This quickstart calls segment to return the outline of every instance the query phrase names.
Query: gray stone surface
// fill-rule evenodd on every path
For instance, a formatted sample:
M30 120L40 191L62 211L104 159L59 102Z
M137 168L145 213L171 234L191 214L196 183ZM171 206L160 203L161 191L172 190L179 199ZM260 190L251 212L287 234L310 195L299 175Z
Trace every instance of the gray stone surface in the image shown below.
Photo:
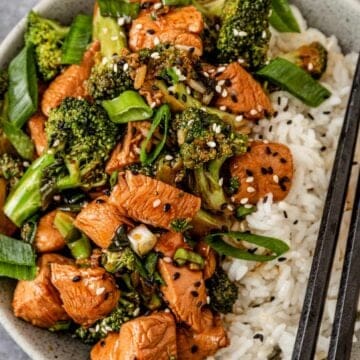
M6 35L12 28L28 11L33 5L37 3L37 0L14 0L10 1L4 0L0 0L0 14L6 14L6 16L3 16L0 23L0 43ZM29 360L30 358L21 350L0 325L0 360Z

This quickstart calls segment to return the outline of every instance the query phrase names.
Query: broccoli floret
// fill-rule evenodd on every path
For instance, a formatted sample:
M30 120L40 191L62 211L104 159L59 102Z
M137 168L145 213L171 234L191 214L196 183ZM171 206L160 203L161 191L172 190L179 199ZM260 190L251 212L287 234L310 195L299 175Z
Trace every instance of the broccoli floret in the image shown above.
M185 168L194 169L201 167L203 164L215 159L223 158L227 158L233 155L235 151L242 153L246 151L246 137L234 133L231 127L223 122L218 116L197 108L188 108L184 111L177 115L174 123L177 133L178 143L180 147L180 154L183 160Z
M314 43L307 44L300 47L294 51L280 56L293 63L307 71L310 75L316 79L320 79L325 72L327 67L328 57L328 52L322 44L318 42L312 42Z
M189 230L192 235L200 237L210 233L211 231L218 230L225 231L229 231L232 221L231 217L227 216L219 215L215 215L201 208L197 213L191 222L192 228Z
M93 344L105 337L111 332L119 332L122 324L140 315L140 296L134 291L121 291L121 297L117 306L110 314L110 315L95 323L92 327L88 328L84 327L79 327L75 332L75 336L81 339L84 343L89 344Z
M37 67L44 81L51 81L62 69L61 61L62 55L62 46L65 38L70 28L63 26L56 21L47 19L32 11L29 13L28 18L27 30L25 36L25 40L26 44L32 43L35 47L35 52Z
M107 250L103 253L102 258L102 264L105 269L109 272L113 273L127 271L132 272L137 270L137 259L136 254L129 248L131 247L126 247L125 249L115 252Z
M221 313L226 314L231 312L234 304L238 297L238 289L235 283L231 282L226 273L219 267L211 278L206 281L206 285L210 299L210 307L214 310Z
M271 6L271 0L227 0L222 11L222 24L220 29L217 47L219 54L219 61L225 63L236 61L240 59L245 63L243 64L253 70L261 67L267 61L267 53L269 46L270 35L269 26L269 17Z
M191 227L187 219L179 218L178 219L174 219L170 224L171 228L174 232L184 232L190 229Z
M67 189L80 188L88 190L107 184L107 176L104 169L106 161L118 138L119 128L110 121L105 110L82 99L66 98L57 109L52 110L46 123L46 131L49 151L35 161L29 168L15 190L8 199L5 205L5 212L12 221L19 226L41 208L46 208L53 195Z
M12 189L20 180L24 173L24 168L23 161L19 158L7 153L3 153L5 154L0 155L0 176L7 180L9 188Z
M114 57L110 62L105 64L101 63L95 65L92 69L90 77L88 80L87 87L89 93L96 101L110 100L120 95L124 91L133 89L133 83L128 70L125 71L123 67L123 62L119 57Z
M4 100L5 95L8 90L9 80L8 71L6 70L0 70L0 100Z

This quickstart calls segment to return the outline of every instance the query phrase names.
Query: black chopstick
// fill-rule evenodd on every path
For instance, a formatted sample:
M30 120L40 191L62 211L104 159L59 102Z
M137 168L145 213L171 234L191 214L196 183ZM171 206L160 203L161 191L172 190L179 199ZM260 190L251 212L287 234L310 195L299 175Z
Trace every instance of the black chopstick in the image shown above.
M350 359L351 353L353 334L360 288L360 234L360 179L359 179L354 203L354 207L346 249L343 268L335 314L335 319L332 331L328 360L346 360Z
M360 58L359 60L355 76L351 95L339 141L325 205L316 246L306 293L292 357L293 360L313 360L315 352L328 286L330 275L338 237L350 174L356 144L359 125L360 113Z

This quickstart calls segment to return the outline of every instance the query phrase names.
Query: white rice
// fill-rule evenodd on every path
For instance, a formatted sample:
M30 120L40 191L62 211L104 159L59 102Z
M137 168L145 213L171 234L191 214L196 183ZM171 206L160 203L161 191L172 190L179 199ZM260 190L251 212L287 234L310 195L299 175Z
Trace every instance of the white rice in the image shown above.
M275 261L261 265L234 259L226 259L224 266L231 279L237 281L239 288L239 298L234 307L234 313L224 317L231 342L230 346L218 352L215 359L240 360L266 359L277 347L281 359L290 359L294 343L319 227L338 138L343 121L357 58L356 54L343 55L335 37L327 37L318 30L309 28L297 8L293 9L303 31L299 34L281 34L274 31L271 43L271 56L293 50L301 45L315 41L321 42L329 51L329 62L327 71L321 82L332 91L332 96L318 108L314 109L306 106L286 92L279 91L271 95L274 108L280 114L272 120L261 120L258 126L254 126L255 137L261 135L267 140L287 144L292 151L295 165L295 176L291 192L285 201L273 204L271 194L266 203L260 201L257 212L247 217L251 232L276 237L287 241L291 248L283 262ZM343 251L339 251L335 264L324 314L324 318L315 359L326 359L337 294L337 283L341 274L341 260ZM254 339L255 334L263 334L263 342L258 337ZM286 123L292 119L291 125Z

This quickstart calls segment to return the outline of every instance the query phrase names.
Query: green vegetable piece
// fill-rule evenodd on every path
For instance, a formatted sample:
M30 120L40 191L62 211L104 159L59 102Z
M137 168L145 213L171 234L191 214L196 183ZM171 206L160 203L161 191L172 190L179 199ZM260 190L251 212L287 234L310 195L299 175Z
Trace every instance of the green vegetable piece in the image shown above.
M158 254L154 252L150 252L147 256L145 260L144 266L149 276L151 277L155 275L157 263L159 255Z
M69 330L71 325L71 321L58 321L57 323L48 329L50 332L54 332L65 331Z
M10 120L16 127L21 128L27 121L32 114L37 111L38 101L38 90L34 52L34 45L28 45L11 61L9 68L9 111L8 115Z
M236 209L236 216L238 219L242 219L246 217L246 216L251 214L257 210L256 206L247 207L245 206L241 206Z
M169 122L171 118L171 114L169 106L165 104L158 109L152 122L152 124L148 133L145 140L143 141L141 145L140 160L143 165L148 165L154 162L161 152L165 145L169 126ZM153 136L155 130L159 127L162 122L164 125L164 130L162 138L160 142L156 146L154 150L149 154L146 151L148 145Z
M274 238L247 233L237 232L230 232L226 233L219 233L207 235L204 240L207 244L220 254L239 259L253 261L264 262L273 260L289 250L289 246L281 240ZM249 252L248 250L235 247L222 240L224 236L237 241L244 241L261 247L270 250L273 255L261 255Z
M102 16L99 9L97 9L94 16L93 25L93 40L98 40L101 45L101 52L102 56L110 59L114 54L119 54L122 49L127 47L127 41L125 32L123 28L117 24L116 19L110 17L106 17Z
M187 250L183 248L178 248L174 255L173 259L177 262L177 264L181 266L186 264L188 262L198 265L201 269L204 267L205 263L203 258L198 254L192 251Z
M31 245L24 242L6 236L0 233L0 277L3 276L12 278L20 280L30 280L34 279L36 272L35 254L34 253Z
M69 243L77 240L81 237L81 233L73 224L74 219L68 214L64 212L58 211L57 212L53 222L54 226L60 233L64 238L67 243Z
M83 58L83 55L91 39L92 33L92 17L87 15L80 14L76 17L71 26L68 34L65 39L62 50L63 51L62 58L62 64L80 64Z
M112 100L107 100L102 102L102 105L107 112L111 120L115 123L127 123L133 121L140 121L148 119L152 117L153 111L145 102L143 98L135 91L127 90L121 94L116 98Z
M168 6L186 6L191 4L193 2L190 0L162 0L163 5Z
M298 23L293 14L290 6L288 0L272 0L271 7L272 5L272 12L270 18L270 23L274 28L280 32L289 32L300 33L301 31Z
M192 226L190 225L188 220L183 218L179 218L171 221L170 225L171 229L175 232L181 232L181 233L191 229Z
M262 77L272 82L301 100L307 105L313 107L317 107L331 96L331 92L315 80L305 71L287 60L280 58L276 58L266 66L257 72L257 75Z
M128 16L134 19L136 18L140 10L140 2L132 2L125 0L98 0L100 11L102 16L108 16L117 18L120 17Z
M12 192L10 194L5 204L4 209L5 214L11 219L13 223L19 227L30 217L38 211L41 207L41 200L40 187L44 169L55 161L53 154L46 154L33 162Z
M92 248L89 240L86 236L82 234L81 238L75 241L71 242L70 241L67 245L70 250L73 257L78 260L85 259L89 258L92 252Z

